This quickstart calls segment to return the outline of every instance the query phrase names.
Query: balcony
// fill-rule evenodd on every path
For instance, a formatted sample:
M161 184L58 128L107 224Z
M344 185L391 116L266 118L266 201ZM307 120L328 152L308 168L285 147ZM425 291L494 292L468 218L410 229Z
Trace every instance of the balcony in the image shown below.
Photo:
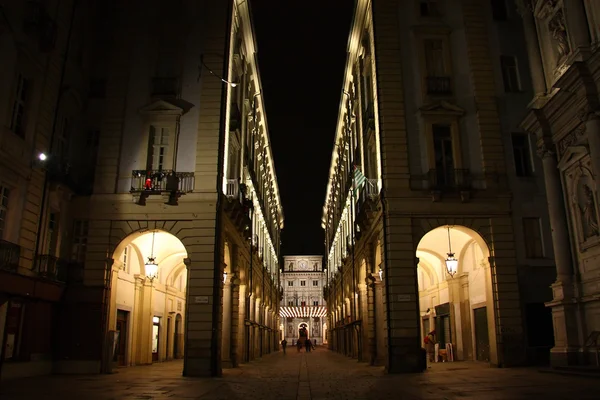
M20 246L14 243L4 240L0 240L0 269L12 272L16 272L18 268L19 264L20 254Z
M449 77L431 76L427 76L426 81L427 95L452 95L451 78Z
M35 264L35 269L39 276L53 280L66 281L66 277L68 272L68 261L57 257L52 255L45 254L37 257Z
M130 193L133 194L137 204L141 205L145 205L145 199L151 195L164 195L168 196L168 201L164 204L173 205L178 205L177 200L181 195L192 192L194 188L194 172L177 172L173 170L133 170L132 173Z
M356 222L359 226L360 230L357 234L357 240L360 240L360 232L367 232L380 208L378 200L380 192L377 179L368 178L363 188L360 192L359 197L357 200L356 207L357 213Z
M151 83L151 95L157 97L177 97L179 93L179 83L177 77L153 77Z
M240 184L238 179L228 179L226 182L225 191L225 195L228 201L225 202L224 209L226 213L237 229L244 238L249 239L251 232L250 227L251 223L250 216L250 211L254 205L250 199L246 199L246 184Z

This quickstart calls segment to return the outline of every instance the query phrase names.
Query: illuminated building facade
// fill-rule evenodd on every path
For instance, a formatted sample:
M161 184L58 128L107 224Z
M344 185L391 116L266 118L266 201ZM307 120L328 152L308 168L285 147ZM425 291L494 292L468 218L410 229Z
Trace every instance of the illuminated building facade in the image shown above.
M150 3L110 1L84 2L39 2L46 22L36 20L39 13L33 13L32 46L45 25L53 21L59 26L54 49L40 55L22 48L19 35L22 24L20 4L2 10L17 31L10 33L0 17L1 54L13 54L5 75L15 77L0 99L26 108L27 126L10 116L19 132L2 131L3 143L13 143L22 131L26 140L18 154L29 167L24 186L11 186L7 228L3 237L22 246L8 272L32 284L44 298L29 301L19 285L1 289L0 333L6 326L14 346L2 366L2 378L49 373L95 373L115 368L183 358L185 376L219 375L223 367L233 367L276 350L279 340L279 240L283 219L256 59L256 45L248 1L207 2L154 0ZM40 151L48 156L41 164L32 162ZM68 60L61 76L61 60L65 53ZM59 110L55 130L52 123L54 109ZM18 175L6 170L2 175L5 180ZM38 251L34 251L36 232L40 232ZM23 197L21 203L13 202L13 192ZM74 21L72 35L67 35L70 20ZM21 78L30 73L35 85ZM11 254L4 242L1 254Z
M325 297L328 307L328 341L333 350L375 365L385 365L388 372L414 372L426 369L425 336L434 331L440 360L479 360L503 367L547 360L553 344L551 314L544 304L553 298L549 287L556 277L540 160L532 155L531 136L518 126L533 93L521 20L514 2L469 0L433 1L360 0L356 4L348 45L348 52L322 224L326 235L326 280Z
M538 154L543 161L542 171L546 185L557 275L557 280L552 286L552 299L547 304L552 311L556 344L551 353L552 364L596 364L595 344L600 333L600 287L598 283L600 268L597 260L600 253L600 232L598 228L599 205L598 176L600 168L600 3L594 0L572 1L522 0L518 2L524 28L533 85L533 94L530 98L527 115L522 119L522 127L531 134L535 141Z
M299 330L303 327L307 329L309 339L316 340L316 344L323 344L326 340L327 325L326 320L327 308L323 297L324 275L322 267L322 256L284 256L283 271L281 275L281 286L283 293L280 309L281 325L281 333L290 345L299 338Z

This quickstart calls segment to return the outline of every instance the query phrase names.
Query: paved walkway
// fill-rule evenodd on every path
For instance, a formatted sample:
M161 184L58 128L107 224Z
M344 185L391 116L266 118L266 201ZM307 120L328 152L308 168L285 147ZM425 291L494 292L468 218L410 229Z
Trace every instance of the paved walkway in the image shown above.
M293 349L286 355L276 353L236 369L225 370L222 378L206 379L181 377L182 363L178 361L131 368L124 368L111 375L77 376L54 376L7 381L0 383L0 400L29 399L81 399L85 400L126 399L225 399L264 400L379 399L437 399L441 400L468 399L476 400L501 399L521 400L544 399L598 399L598 380L541 373L534 369L503 369L489 368L484 364L464 362L435 364L424 373L404 375L384 375L381 367L370 367L322 348L310 353L298 353Z

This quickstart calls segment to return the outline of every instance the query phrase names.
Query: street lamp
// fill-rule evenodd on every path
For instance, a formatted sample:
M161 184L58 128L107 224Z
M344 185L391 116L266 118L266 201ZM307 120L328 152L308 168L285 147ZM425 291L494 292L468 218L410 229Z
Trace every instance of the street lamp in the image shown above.
M201 71L202 67L206 68L210 74L211 74L222 81L223 82L235 88L238 84L239 83L229 81L217 74L213 71L204 63L203 58L203 54L200 58L200 63L202 64L198 67L199 71L198 82L199 80L201 75Z
M223 283L226 283L227 278L227 274L228 275L226 271L224 271L223 274Z
M152 239L151 256L148 257L148 261L145 264L145 271L146 277L150 279L151 282L157 277L158 273L158 265L155 261L155 256L154 258L153 252L154 246L155 232L153 232Z
M445 262L448 274L452 277L456 274L458 265L458 260L454 257L454 253L452 252L451 245L450 228L448 225L448 233L449 251L447 254L448 257L446 258Z
M47 155L45 153L41 152L40 154L39 152L38 159L41 161L46 161L47 159Z

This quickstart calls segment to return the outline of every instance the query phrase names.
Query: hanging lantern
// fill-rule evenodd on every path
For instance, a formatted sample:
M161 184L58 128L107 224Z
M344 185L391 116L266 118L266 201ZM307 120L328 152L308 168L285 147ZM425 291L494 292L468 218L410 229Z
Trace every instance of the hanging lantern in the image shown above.
M155 232L153 232L152 240L151 255L148 259L148 260L145 264L145 271L146 277L150 279L150 281L152 281L157 277L158 273L158 265L155 261L155 256L154 258L153 252L154 246Z
M454 253L452 252L451 245L450 231L450 227L448 227L448 232L449 252L448 250L447 256L448 256L445 261L446 267L448 274L452 277L456 274L458 267L458 261L455 257Z

